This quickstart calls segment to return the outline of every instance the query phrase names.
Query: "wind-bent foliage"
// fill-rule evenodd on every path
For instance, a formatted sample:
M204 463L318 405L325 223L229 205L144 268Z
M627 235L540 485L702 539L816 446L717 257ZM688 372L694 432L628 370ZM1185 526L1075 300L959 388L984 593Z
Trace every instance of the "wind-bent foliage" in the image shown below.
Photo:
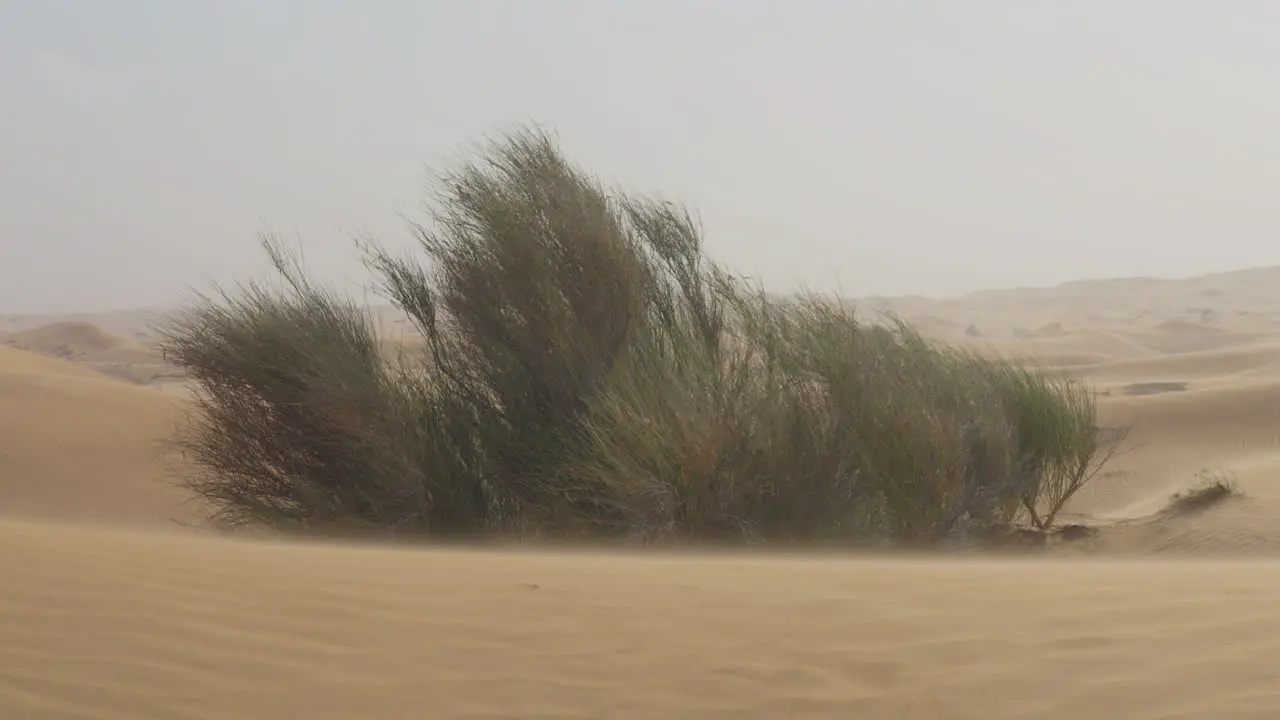
M390 359L364 309L309 282L296 262L270 239L266 247L284 285L199 298L166 327L164 346L196 384L198 410L178 440L203 472L183 480L227 521L293 529L347 528L442 536L490 533L639 540L937 542L963 525L982 531L1008 526L1020 511L1045 530L1114 448L1098 438L1093 397L1080 385L928 342L903 322L866 326L836 297L773 298L730 274L704 256L700 228L677 206L612 191L567 162L547 135L522 131L492 145L481 158L443 177L432 214L412 227L426 263L365 243L366 260L388 299L414 321L426 352Z

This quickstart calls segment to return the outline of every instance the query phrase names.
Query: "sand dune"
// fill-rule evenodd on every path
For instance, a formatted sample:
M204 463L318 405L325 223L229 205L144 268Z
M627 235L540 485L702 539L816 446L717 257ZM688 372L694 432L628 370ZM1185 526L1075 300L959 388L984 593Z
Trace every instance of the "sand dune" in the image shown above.
M1271 514L1245 509L1253 504L1280 498L1280 360L1280 347L1273 342L1254 346L1101 364L1077 370L1106 395L1099 398L1099 409L1105 424L1131 427L1124 452L1108 466L1106 477L1081 493L1073 508L1093 517L1132 518L1153 514L1166 505L1169 495L1185 487L1200 470L1234 473L1249 497L1235 513L1216 509L1209 516L1217 526L1216 541L1171 545L1144 533L1111 533L1127 540L1106 545L1108 549L1124 548L1137 552L1168 551L1209 551L1230 553L1235 545L1224 538L1250 536L1250 552L1280 553L1280 538L1270 528L1280 528L1280 506L1268 506ZM1172 532L1179 533L1188 520L1179 518Z
M31 314L0 315L0 333L14 333L62 323L89 323L103 332L137 341L148 342L153 338L153 327L156 321L162 318L168 309L144 309L89 313Z
M865 298L858 305L869 312L887 309L909 318L927 316L936 329L963 328L974 323L988 339L1014 339L1020 335L1039 334L1052 327L1150 331L1165 323L1215 326L1235 334L1274 333L1280 330L1280 299L1274 289L1280 286L1280 266L1214 274L1185 279L1136 278L1076 281L1053 287L982 291L955 298L936 299L916 296L901 298Z
M1129 336L1146 347L1161 353L1175 353L1198 352L1240 345L1258 340L1264 336L1258 333L1226 330L1220 327L1194 322L1178 318L1159 323L1146 331L1131 332Z
M165 524L186 515L185 496L166 484L166 468L159 444L170 434L183 409L179 400L157 390L132 386L70 363L0 346L0 515L57 518L74 518L114 523Z
M1124 332L1103 330L1092 328L1079 328L1045 336L1036 335L1020 339L973 340L962 344L979 349L988 349L998 355L1006 357L1031 359L1040 366L1060 366L1089 365L1122 360L1133 360L1160 357L1161 353L1146 346Z
M1139 381L1163 378L1210 380L1247 375L1280 377L1280 344L1273 339L1259 343L1223 349L1215 349L1172 355L1160 355L1144 359L1100 362L1080 369L1083 373L1100 381Z
M1280 566L1263 560L1176 563L642 556L580 554L418 551L247 542L11 522L0 524L3 571L13 590L0 597L0 712L6 717L227 718L865 718L1272 718L1280 706Z
M7 343L16 347L48 355L75 357L106 352L128 346L131 341L104 331L96 325L82 321L64 321L12 333L6 339Z
M177 369L167 365L158 349L150 340L144 341L129 338L106 331L97 325L83 320L65 320L28 328L0 336L0 342L10 347L56 358L64 359L113 377L137 384L154 384L171 379L179 374ZM143 338L146 332L139 330L133 334Z
M1265 269L1185 280L1115 280L973 295L949 300L877 299L871 304L919 320L933 334L1083 376L1096 386L1104 424L1133 426L1125 451L1069 508L1071 517L1098 528L1095 537L1018 558L627 554L433 550L219 538L173 526L192 514L187 498L164 481L175 468L158 451L187 406L147 343L155 313L0 317L0 441L0 690L0 718L704 718L1280 718L1280 342L1280 269ZM1231 474L1244 494L1203 509L1171 511L1170 495L1187 488L1201 468ZM392 311L376 310L390 349L414 346Z

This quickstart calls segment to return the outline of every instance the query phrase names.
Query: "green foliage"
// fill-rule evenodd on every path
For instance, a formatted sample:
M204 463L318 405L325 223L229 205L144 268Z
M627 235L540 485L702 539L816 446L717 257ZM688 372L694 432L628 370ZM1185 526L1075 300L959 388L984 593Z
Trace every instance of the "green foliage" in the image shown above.
M1008 526L1021 512L1044 530L1114 448L1099 439L1092 396L1082 385L928 342L902 321L866 326L836 297L771 298L706 258L698 226L679 206L613 192L567 162L546 135L523 131L492 145L484 156L443 178L433 214L413 227L427 264L365 243L366 258L388 299L414 320L428 351L417 357L387 358L363 309L306 281L303 270L271 240L266 247L285 284L273 291L252 283L237 294L203 297L169 323L164 348L197 383L199 409L179 438L203 472L183 480L226 520L293 529L351 528L403 534L627 538L639 541L814 541L935 543L963 525L980 531Z

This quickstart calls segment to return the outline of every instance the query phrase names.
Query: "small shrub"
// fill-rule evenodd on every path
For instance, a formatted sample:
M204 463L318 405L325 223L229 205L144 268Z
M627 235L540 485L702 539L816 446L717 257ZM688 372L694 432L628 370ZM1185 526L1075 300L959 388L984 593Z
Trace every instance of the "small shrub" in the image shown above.
M1232 497L1241 495L1242 491L1233 475L1227 472L1202 470L1196 474L1194 483L1191 487L1175 493L1170 499L1169 510L1176 513L1182 513L1198 511Z

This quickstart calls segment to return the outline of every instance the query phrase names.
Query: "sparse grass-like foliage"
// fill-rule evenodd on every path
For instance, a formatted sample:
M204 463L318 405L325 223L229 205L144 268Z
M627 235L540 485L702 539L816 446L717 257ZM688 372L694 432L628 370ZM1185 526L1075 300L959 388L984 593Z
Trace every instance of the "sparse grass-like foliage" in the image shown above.
M1228 472L1202 470L1196 474L1195 481L1192 486L1176 493L1170 499L1169 510L1178 513L1198 511L1232 497L1241 495L1242 491L1234 476Z
M386 357L364 309L308 281L302 268L273 240L265 245L283 283L200 297L164 329L164 351L196 381L198 410L177 439L202 471L183 480L227 521L296 530L344 529L441 537L499 534L667 541L806 541L935 543L965 527L972 534L1006 527L1022 516L1043 531L1119 443L1099 436L1092 393L1071 379L1044 375L928 342L903 321L864 325L840 299L812 295L778 300L707 259L697 222L678 206L610 190L566 161L546 134L522 131L490 146L487 154L444 177L430 218L412 226L427 263L363 242L367 261L387 298L411 318L429 349L422 356Z

